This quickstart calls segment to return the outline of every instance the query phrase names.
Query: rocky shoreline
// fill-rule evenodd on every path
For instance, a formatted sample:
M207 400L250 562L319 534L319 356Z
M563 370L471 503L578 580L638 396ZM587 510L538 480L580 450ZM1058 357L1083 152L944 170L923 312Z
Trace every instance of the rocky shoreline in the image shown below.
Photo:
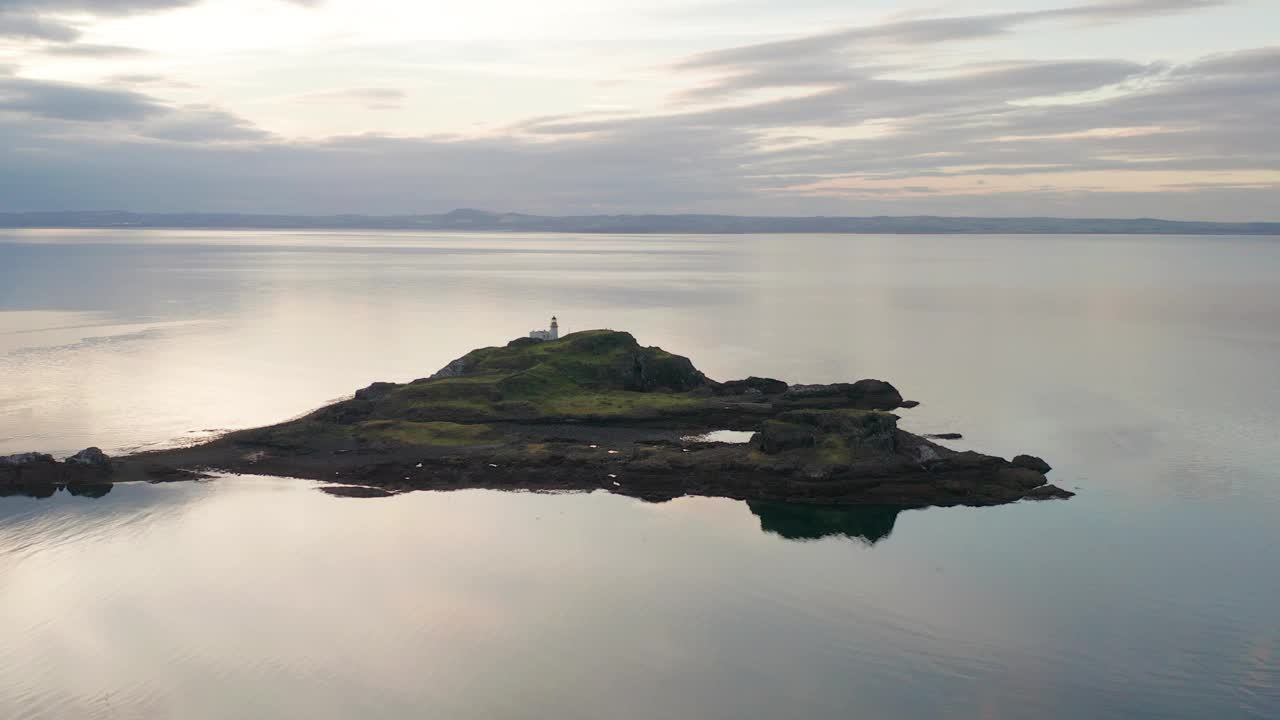
M1048 463L1027 454L1009 460L973 452L957 452L899 428L895 411L915 406L887 382L871 380L823 385L791 385L780 380L754 377L722 383L708 379L686 358L639 345L628 333L601 330L575 333L553 341L516 340L504 347L482 348L455 360L434 376L404 384L378 383L290 423L232 433L203 444L109 459L93 447L60 463L47 455L27 454L0 458L0 494L109 489L113 482L187 480L212 471L305 478L332 483L324 490L340 497L378 497L407 491L475 488L540 491L605 491L659 502L684 495L718 496L757 502L914 507L993 504L1072 496L1047 482ZM707 442L699 437L718 430L750 431L748 443Z

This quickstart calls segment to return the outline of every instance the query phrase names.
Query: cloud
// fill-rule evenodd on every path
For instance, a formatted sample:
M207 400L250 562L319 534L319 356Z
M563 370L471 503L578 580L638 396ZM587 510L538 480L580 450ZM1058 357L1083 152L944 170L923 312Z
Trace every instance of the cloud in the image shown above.
M29 79L10 76L0 78L0 112L20 113L37 118L71 121L105 122L140 119L163 112L163 107L148 96L127 90L104 89L66 83Z
M79 30L73 26L62 22L51 20L35 15L22 14L5 10L3 6L0 6L0 38L12 38L22 40L37 40L59 42L72 42L80 35Z
M327 104L359 105L369 109L380 110L395 109L399 108L406 97L406 93L399 89L379 87L359 87L305 94L297 97L297 101L302 103Z
M188 90L194 89L198 87L190 83L162 75L145 73L125 73L110 76L105 81L110 84L152 88L183 89Z
M102 17L131 15L193 5L200 0L0 0L0 37L43 40L57 42L72 42L81 34L75 24L61 18L70 15L88 15Z
M720 98L750 90L820 86L849 79L862 66L871 65L873 69L887 70L884 58L887 50L984 39L1011 33L1024 24L1067 21L1105 23L1201 9L1227 4L1230 0L1114 0L1053 9L965 16L910 19L857 27L797 38L705 52L680 61L673 67L677 70L719 73L720 79L677 95L679 101L703 101Z
M117 17L157 12L196 5L202 0L0 0L0 38L32 39L59 42L72 42L80 36L80 31L75 24L64 19L69 16ZM294 4L311 7L316 6L321 2L310 0L283 0Z
M167 82L168 79L161 75L141 73L128 73L110 76L109 81L115 83L134 85L145 85L163 83Z
M732 66L785 60L838 50L855 49L861 45L927 45L987 38L1008 33L1023 25L1035 22L1071 20L1090 22L1107 22L1191 11L1230 4L1232 0L1112 0L1053 9L961 16L911 19L851 28L798 38L701 53L678 64L685 69Z
M104 59L116 57L135 57L147 54L146 51L133 47L113 45L79 44L63 44L48 47L43 50L46 54L69 57L80 57Z
M91 136L121 141L136 137L177 142L238 142L267 140L272 136L246 120L224 110L206 105L171 106L149 95L132 90L104 88L0 75L0 117L7 115L11 118L11 127L19 127L23 117L40 122L40 128L47 132L45 142L52 148L77 136L85 136L87 128L92 128ZM34 141L41 133L37 130L29 135Z
M154 75L115 76L126 88L83 87L0 75L0 210L95 207L140 210L406 213L475 206L535 212L719 212L769 214L1155 215L1189 219L1280 219L1280 151L1271 128L1280 110L1280 47L1245 50L1175 64L1111 58L974 62L940 67L931 63L932 46L1013 32L1031 23L1115 22L1206 7L1214 2L1101 2L1058 9L957 18L915 19L697 55L676 64L675 81L687 85L664 110L650 114L562 113L532 118L487 137L358 135L311 141L283 139L224 109L206 105L173 106L143 92L173 81ZM404 103L404 91L371 85L294 96L285 102L381 108ZM878 52L889 47L909 46L910 52Z
M209 106L197 105L177 108L149 120L138 127L138 134L150 138L180 142L230 142L261 141L272 136L246 120L226 111Z
M1097 90L1150 74L1160 66L1113 60L1087 60L1079 61L1005 63L962 66L942 76L919 79L893 79L852 71L844 81L824 90L773 100L644 118L599 119L589 118L562 118L528 126L531 133L568 134L611 132L621 127L647 124L669 128L676 126L706 126L744 128L766 128L796 126L849 127L877 120L915 118L946 113L989 114L996 118L1013 110L1015 103L1042 97Z

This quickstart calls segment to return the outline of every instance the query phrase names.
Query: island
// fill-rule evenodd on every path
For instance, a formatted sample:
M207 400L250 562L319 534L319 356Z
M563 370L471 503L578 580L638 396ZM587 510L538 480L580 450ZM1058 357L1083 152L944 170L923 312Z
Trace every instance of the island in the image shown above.
M197 478L213 472L282 476L325 481L324 491L342 497L379 497L408 491L476 488L535 491L604 491L659 502L686 495L727 497L751 502L890 507L983 506L1020 501L1071 497L1072 493L1047 483L1048 463L1029 454L1006 459L971 451L957 451L901 429L897 412L916 406L888 382L873 379L807 386L759 376L719 383L703 375L688 358L638 343L631 333L593 329L560 337L545 333L471 351L430 376L407 383L375 382L344 400L278 425L232 432L202 444L111 458L92 447L60 462L48 455L29 453L0 458L0 494L38 494L56 486L95 497L121 481L164 482Z

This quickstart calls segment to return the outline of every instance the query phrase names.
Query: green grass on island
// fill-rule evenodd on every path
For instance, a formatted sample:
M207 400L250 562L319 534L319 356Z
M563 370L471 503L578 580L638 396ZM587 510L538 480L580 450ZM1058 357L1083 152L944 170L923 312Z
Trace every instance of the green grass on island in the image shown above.
M502 437L490 424L571 421L646 421L692 413L715 406L713 399L689 393L709 383L688 359L653 347L641 347L629 333L604 330L578 332L550 342L519 338L506 346L477 349L450 364L444 376L398 384L376 384L353 399L327 406L299 420L240 434L278 446L386 443L450 447L500 442Z

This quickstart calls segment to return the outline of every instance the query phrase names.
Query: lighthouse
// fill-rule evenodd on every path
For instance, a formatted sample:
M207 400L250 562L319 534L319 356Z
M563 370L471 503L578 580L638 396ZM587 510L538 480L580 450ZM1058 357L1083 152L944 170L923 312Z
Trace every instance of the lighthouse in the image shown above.
M559 326L557 318L554 315L551 319L550 327L546 330L534 330L529 333L529 337L534 339L546 341L559 339Z

